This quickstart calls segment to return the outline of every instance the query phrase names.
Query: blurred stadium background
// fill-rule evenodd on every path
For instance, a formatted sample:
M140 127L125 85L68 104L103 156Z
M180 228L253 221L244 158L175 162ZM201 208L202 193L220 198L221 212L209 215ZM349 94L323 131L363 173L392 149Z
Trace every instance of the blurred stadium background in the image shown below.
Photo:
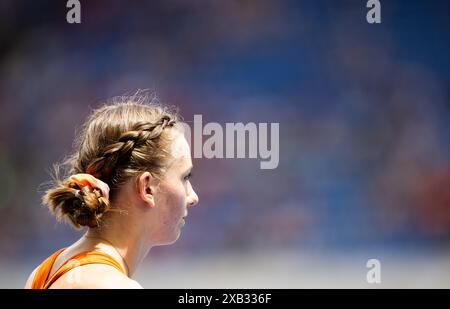
M175 245L153 248L136 277L146 288L279 287L290 288L313 287L450 287L450 59L450 1L382 1L382 24L372 26L366 22L366 0L330 1L173 1L81 1L82 24L67 24L65 1L26 1L2 0L0 9L0 288L21 288L32 269L53 251L75 240L80 233L63 224L58 224L40 203L39 185L49 180L48 169L70 151L75 132L91 109L114 96L133 93L138 89L155 89L162 101L179 107L185 120L192 120L194 114L203 114L203 122L280 122L280 164L276 170L259 170L259 160L195 160L193 183L200 197L200 204L191 212L181 237ZM381 285L371 285L366 282L366 260L377 257L381 263Z

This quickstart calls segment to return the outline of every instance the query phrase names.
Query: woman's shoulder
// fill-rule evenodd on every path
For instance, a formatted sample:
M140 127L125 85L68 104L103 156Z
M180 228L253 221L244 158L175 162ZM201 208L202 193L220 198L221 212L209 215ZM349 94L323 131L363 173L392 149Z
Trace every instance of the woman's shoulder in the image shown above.
M93 288L102 289L140 289L144 288L138 283L125 275L112 266L101 264L89 264L87 265L83 265L72 269L63 275L49 287L52 289L95 289Z
M37 272L39 267L36 267L29 276L24 287L24 289L31 289L33 282L35 276Z

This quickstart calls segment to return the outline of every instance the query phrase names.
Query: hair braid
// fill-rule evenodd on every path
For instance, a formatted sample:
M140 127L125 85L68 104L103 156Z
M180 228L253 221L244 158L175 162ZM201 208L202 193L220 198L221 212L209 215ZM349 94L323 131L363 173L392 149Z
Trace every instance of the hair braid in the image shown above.
M169 115L163 115L159 121L155 123L141 122L136 123L130 131L125 132L119 137L118 142L108 145L102 150L102 155L94 159L87 168L87 172L94 175L108 177L112 170L118 165L124 162L126 162L133 150L136 148L149 143L158 138L166 127L171 127L176 123L176 119L175 119Z

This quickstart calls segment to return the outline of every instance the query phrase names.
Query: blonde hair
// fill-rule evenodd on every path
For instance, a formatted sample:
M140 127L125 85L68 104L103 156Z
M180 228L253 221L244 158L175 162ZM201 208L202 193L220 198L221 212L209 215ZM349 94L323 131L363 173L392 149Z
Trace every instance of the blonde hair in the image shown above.
M160 178L163 174L171 155L170 148L172 137L168 129L175 127L183 129L177 125L178 115L147 96L138 94L133 96L115 98L112 102L92 111L75 140L73 153L61 163L54 165L53 186L45 192L42 201L56 216L60 220L67 220L78 228L82 226L97 227L101 225L102 216L111 209L111 202L118 188L129 179L145 171L150 171L155 178ZM90 174L108 184L111 190L108 200L98 190L89 186L79 187L73 182L67 181L67 177L79 173L85 173ZM60 170L64 170L64 176L60 176Z

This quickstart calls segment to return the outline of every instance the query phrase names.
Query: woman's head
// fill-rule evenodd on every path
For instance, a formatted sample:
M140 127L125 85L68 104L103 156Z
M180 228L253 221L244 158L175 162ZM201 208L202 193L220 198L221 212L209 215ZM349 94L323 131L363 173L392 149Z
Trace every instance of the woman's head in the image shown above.
M58 167L62 167L65 172L61 180L57 173L55 187L48 190L43 198L43 202L61 219L66 219L76 227L87 226L92 228L101 227L106 214L117 209L115 203L119 200L125 186L132 184L134 197L130 197L136 202L148 206L159 217L161 233L180 233L171 231L175 220L181 221L186 212L186 205L195 205L198 199L187 178L183 178L179 183L176 177L186 177L185 172L192 167L189 147L183 135L183 128L174 112L158 104L148 103L145 97L121 97L121 98L92 112L75 140L73 154ZM110 187L109 198L93 185L81 186L69 176L81 173L90 174ZM170 234L165 241L170 242Z

